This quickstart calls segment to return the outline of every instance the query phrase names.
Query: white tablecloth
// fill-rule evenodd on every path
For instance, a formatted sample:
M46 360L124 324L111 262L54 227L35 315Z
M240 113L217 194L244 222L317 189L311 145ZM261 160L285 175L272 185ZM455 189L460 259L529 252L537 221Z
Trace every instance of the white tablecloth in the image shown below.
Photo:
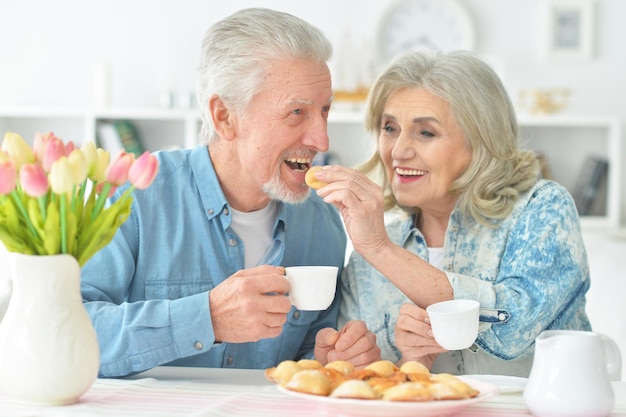
M72 405L47 407L23 404L0 394L0 417L71 417L75 416L172 417L199 417L204 416L229 417L238 416L261 417L309 417L326 416L324 409L312 402L286 395L264 379L262 371L213 369L173 368L161 368L126 379L98 379L87 393L83 395L78 403ZM454 415L460 417L485 417L494 416L515 417L531 415L525 407L521 393L513 394L502 394L462 410ZM616 404L611 416L626 416L626 382L614 383L616 395Z

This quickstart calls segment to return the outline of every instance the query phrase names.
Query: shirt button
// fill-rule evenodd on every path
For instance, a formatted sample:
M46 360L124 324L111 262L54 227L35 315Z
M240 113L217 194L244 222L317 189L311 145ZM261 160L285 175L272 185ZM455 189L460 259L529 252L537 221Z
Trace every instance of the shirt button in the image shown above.
M208 209L207 211L209 215L213 215L214 214L214 210L211 208L212 209Z
M230 247L231 245L233 247L237 245L237 240L233 238L232 237L229 241Z
M202 350L203 348L203 344L201 342L197 341L194 344L194 348L197 350Z
M299 311L295 311L293 314L293 318L295 319L299 319L300 317L300 313Z
M504 313L499 313L498 318L500 319L498 320L504 321L506 318L506 314Z
M234 360L232 356L229 356L227 359L226 363L228 364L226 365L230 365L232 364Z
M229 211L227 207L226 206L223 210L223 215L228 215Z

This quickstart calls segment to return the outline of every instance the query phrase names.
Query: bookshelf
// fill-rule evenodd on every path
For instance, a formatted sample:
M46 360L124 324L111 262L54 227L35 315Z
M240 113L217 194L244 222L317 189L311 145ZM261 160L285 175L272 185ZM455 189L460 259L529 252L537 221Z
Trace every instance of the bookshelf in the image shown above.
M523 146L545 154L553 179L565 186L574 196L580 176L589 158L605 159L608 163L608 170L606 178L606 191L603 197L603 212L581 217L584 226L603 228L617 232L621 225L621 216L623 148L620 119L606 117L554 115L548 116L530 116L520 115L518 120L521 128Z
M574 194L577 179L586 159L590 155L605 158L609 164L602 212L582 217L583 226L597 227L615 232L619 231L621 224L623 146L619 119L608 117L574 116L561 115L539 116L520 115L518 120L521 128L522 146L540 152L545 156L553 178ZM53 131L65 140L72 140L79 145L84 140L95 140L100 123L118 120L127 120L134 124L145 149L152 151L163 149L191 147L198 143L200 117L197 109L60 109L46 108L0 109L0 132L13 131L20 133L28 141L37 132ZM367 159L375 149L374 139L368 136L363 125L364 115L360 107L335 105L330 113L328 125L330 140L330 151L337 162L347 166L353 166Z

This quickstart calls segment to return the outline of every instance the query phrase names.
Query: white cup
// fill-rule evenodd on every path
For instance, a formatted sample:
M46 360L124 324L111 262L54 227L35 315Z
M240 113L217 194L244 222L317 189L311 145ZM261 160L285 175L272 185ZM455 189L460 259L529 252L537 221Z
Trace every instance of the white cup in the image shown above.
M476 339L478 334L479 318L479 311L480 303L474 300L462 300L450 300L437 303L428 306L426 310L430 319L432 331L435 339L444 349L451 350L461 350L470 347Z
M290 284L289 298L292 304L300 310L318 311L327 309L334 299L337 281L338 266L293 266L285 268L286 274L286 278Z

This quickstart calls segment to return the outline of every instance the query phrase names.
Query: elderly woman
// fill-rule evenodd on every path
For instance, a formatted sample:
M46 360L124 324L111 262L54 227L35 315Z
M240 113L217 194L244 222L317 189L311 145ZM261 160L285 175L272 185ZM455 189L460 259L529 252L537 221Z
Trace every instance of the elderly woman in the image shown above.
M448 54L413 52L398 57L375 81L367 102L366 128L377 137L377 151L362 168L363 173L338 166L328 166L316 173L316 178L329 184L317 193L340 210L355 250L342 277L343 298L339 321L361 318L376 335L383 359L398 361L419 360L436 372L460 374L501 374L527 376L530 370L535 336L547 329L591 329L585 310L585 295L590 285L589 269L575 204L567 190L555 182L539 178L539 165L532 152L518 148L518 129L514 108L498 76L490 67L469 52L455 52ZM474 345L462 351L445 351L433 338L425 308L433 303L452 299L473 299L480 302L480 330ZM385 214L394 207L405 214L385 223Z

